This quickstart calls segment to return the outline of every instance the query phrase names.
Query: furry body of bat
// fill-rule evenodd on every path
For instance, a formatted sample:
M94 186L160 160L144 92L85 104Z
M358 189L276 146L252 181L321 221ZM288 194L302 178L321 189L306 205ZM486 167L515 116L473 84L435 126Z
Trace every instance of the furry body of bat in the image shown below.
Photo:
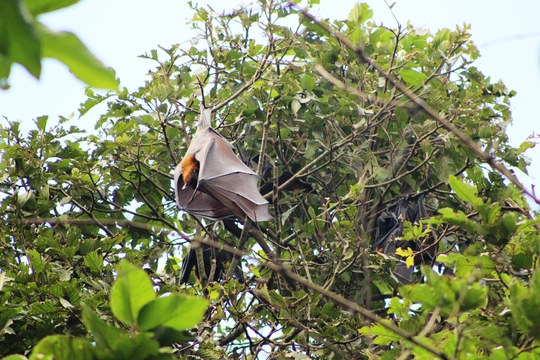
M231 144L210 126L211 109L202 109L198 128L183 160L177 165L174 175L175 192L177 205L186 212L214 220L236 217L242 219L247 215L253 222L266 221L273 219L268 210L268 201L264 199L258 190L257 185L260 178L235 155Z
M424 198L420 197L416 204L412 205L408 205L409 199L408 195L399 199L395 212L387 210L382 213L377 220L377 228L374 246L376 251L390 255L394 255L398 247L404 249L410 248L415 252L423 251L415 257L415 266L423 262L432 261L435 257L435 247L433 246L434 236L428 237L427 241L421 244L414 241L395 240L402 236L403 228L403 221L407 220L414 224L419 222L421 219L429 217L424 205ZM401 259L397 264L394 274L399 281L403 284L411 284L414 267L408 267Z
M227 271L227 264L232 262L233 255L225 251L221 251L217 249L206 246L203 246L203 259L206 276L210 278L211 266L211 261L213 257L216 261L216 266L213 278L208 281L218 281L223 279ZM190 249L182 262L179 284L183 284L188 283L190 275L193 269L195 269L195 276L198 281L200 281L200 275L196 255L196 250ZM244 283L245 281L243 273L239 263L234 271L233 276L237 279L239 283Z

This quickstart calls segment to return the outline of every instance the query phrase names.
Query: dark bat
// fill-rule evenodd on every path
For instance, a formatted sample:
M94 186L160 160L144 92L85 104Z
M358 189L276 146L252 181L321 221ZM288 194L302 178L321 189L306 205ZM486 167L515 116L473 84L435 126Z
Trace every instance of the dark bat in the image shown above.
M407 213L408 197L403 197L398 200L398 204L395 212L388 211L388 209L381 214L377 220L377 224L376 239L374 245L376 250L386 254L391 253L395 253L396 248L394 239L401 236L403 228L403 220Z
M395 212L391 212L387 209L377 220L377 229L375 247L377 251L389 255L394 255L398 247L403 247L395 241L402 235L403 227L403 220L407 213L408 197L403 197L398 200L398 204ZM401 260L396 264L396 268L393 274L402 284L412 284L412 279L413 267L409 267Z
M426 238L426 240L421 244L413 241L409 242L415 247L410 246L413 250L422 253L415 255L415 265L419 265L421 263L432 263L436 256L436 247L434 244L436 237L435 233L432 230L432 234ZM416 204L408 207L407 214L407 218L412 224L418 223L422 219L428 218L428 215L424 205L424 198L423 196L418 199Z
M195 135L181 163L175 169L174 178L176 201L179 207L189 213L215 220L236 217L242 219L247 215L252 221L267 221L273 219L268 210L268 203L259 192L257 185L259 177L234 154L231 144L210 126L211 109L201 109L200 121Z
M222 280L226 273L227 269L226 264L231 263L233 258L233 255L225 251L221 251L217 249L206 246L203 246L203 259L206 276L209 277L211 270L211 260L213 257L216 261L214 277L208 281L217 281ZM192 269L195 269L195 278L200 281L200 274L196 257L196 250L190 249L182 262L179 284L184 284L188 282ZM234 271L234 276L240 283L244 283L245 281L240 264L238 264Z
M427 243L419 244L414 241L404 241L396 239L402 236L403 228L403 221L407 220L414 224L419 222L422 219L428 217L424 204L424 200L423 196L419 198L416 204L412 205L408 205L409 199L407 195L399 199L395 212L387 210L382 213L377 220L377 229L374 246L377 251L389 255L393 255L399 247L405 249L410 247L413 251L418 252L424 250L421 255L415 257L415 265L419 265L423 261L428 260L432 261L435 256L435 248L433 245L434 236L429 237ZM408 284L412 283L412 274L415 268L407 266L401 259L396 265L395 276L402 284Z

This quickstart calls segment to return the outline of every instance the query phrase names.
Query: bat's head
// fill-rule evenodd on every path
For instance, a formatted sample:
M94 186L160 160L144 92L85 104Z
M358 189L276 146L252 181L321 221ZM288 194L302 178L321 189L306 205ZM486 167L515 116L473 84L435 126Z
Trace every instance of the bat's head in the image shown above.
M197 188L198 176L200 167L200 163L195 159L194 155L189 155L184 158L180 164L182 172L182 176L184 184L184 188L189 186L195 189Z

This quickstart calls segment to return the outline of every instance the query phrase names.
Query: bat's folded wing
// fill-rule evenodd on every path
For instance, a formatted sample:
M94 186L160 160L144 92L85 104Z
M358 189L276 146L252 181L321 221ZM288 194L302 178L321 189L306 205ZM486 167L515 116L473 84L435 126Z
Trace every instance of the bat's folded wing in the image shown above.
M267 221L273 219L268 210L268 201L259 193L257 185L259 177L235 155L229 142L209 127L208 133L204 136L207 140L201 150L195 154L195 158L200 162L199 181L198 188L215 199L240 217L247 215L254 221Z
M181 209L192 214L214 220L218 220L231 217L234 217L234 212L211 196L201 191L188 186L184 188L184 184L180 167L179 165L176 169L174 178L175 184L176 203Z
M245 173L233 173L212 179L200 181L200 188L209 193L225 206L241 216L247 215L252 221L267 221L272 220L272 216L268 212L269 203L262 197L257 188L258 176L253 173L249 174Z

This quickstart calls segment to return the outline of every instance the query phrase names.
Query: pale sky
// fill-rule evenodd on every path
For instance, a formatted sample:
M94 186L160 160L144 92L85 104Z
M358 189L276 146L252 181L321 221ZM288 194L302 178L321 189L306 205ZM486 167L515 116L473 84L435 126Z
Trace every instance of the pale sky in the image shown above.
M501 79L507 87L517 91L517 96L512 99L513 125L508 132L512 145L517 146L534 132L540 133L540 117L536 106L540 99L540 4L540 0L519 0L512 2L500 0L397 0L392 10L399 23L406 24L409 20L412 25L433 31L443 27L454 29L456 25L467 23L472 25L472 38L479 48L482 56L474 65L495 82ZM55 30L73 31L99 59L116 70L122 86L126 86L132 92L142 85L149 70L155 67L152 61L136 57L160 46L166 47L187 41L194 35L185 23L192 15L186 1L162 0L151 1L135 0L84 0L76 5L41 17L42 21ZM105 108L99 108L79 120L77 111L79 104L85 100L84 84L71 75L63 65L53 60L44 60L41 80L33 79L21 66L13 66L10 80L11 88L7 91L0 90L0 115L12 120L22 121L24 130L32 128L32 120L41 115L49 115L51 121L74 114L72 123L90 129ZM320 0L319 18L345 19L356 0ZM373 20L395 28L397 23L384 0L366 0L374 12ZM530 185L538 182L540 178L540 146L527 153L533 160L529 173L530 177L518 174L521 181ZM201 5L210 4L216 11L229 10L243 2L236 0L193 0Z

